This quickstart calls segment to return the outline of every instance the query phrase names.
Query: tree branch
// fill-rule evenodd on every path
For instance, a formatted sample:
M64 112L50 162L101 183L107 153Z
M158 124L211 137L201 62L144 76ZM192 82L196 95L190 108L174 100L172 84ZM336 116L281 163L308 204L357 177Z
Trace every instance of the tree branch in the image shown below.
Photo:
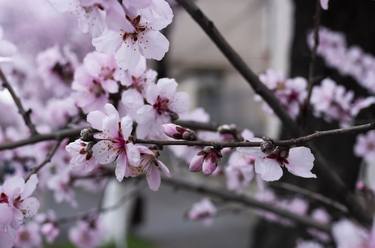
M315 221L310 218L292 213L292 212L276 207L268 203L262 202L260 201L245 195L238 195L221 189L217 189L203 185L194 184L185 180L181 180L174 178L163 178L163 184L166 184L176 188L195 192L208 195L214 197L219 198L225 201L237 203L244 205L248 207L262 209L273 213L281 217L289 219L297 223L307 227L312 227L327 233L330 233L330 226Z
M273 110L275 114L279 117L283 124L293 136L301 136L305 131L298 126L296 122L292 119L282 106L278 100L273 94L259 79L255 74L245 63L241 58L229 44L217 29L211 20L208 19L192 0L176 0L191 16L210 38L230 62L247 81L258 95L260 95L263 99ZM317 173L324 181L329 182L348 208L355 218L364 224L371 225L372 220L372 216L367 216L363 207L358 202L355 195L349 189L343 180L339 177L337 173L330 168L330 164L322 155L314 144L309 143L309 145L316 157L317 163Z
M52 148L47 155L44 161L40 163L37 167L33 168L30 172L26 177L25 180L26 181L34 174L38 173L43 167L49 163L58 150L62 142L62 140L61 139L57 141L57 142Z
M5 75L1 69L0 70L0 79L2 82L3 87L7 89L9 92L12 98L18 109L19 114L21 115L24 121L25 125L29 128L31 135L35 135L38 134L38 133L32 121L30 116L31 112L31 110L25 110L25 109L20 99L17 95L15 91L7 79Z

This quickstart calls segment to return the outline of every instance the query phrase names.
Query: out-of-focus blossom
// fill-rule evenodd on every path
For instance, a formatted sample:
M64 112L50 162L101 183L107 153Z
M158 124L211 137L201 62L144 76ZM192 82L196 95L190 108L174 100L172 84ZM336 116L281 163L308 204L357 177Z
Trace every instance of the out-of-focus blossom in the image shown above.
M354 151L356 155L362 157L367 163L371 163L375 161L375 131L369 131L368 133L360 135L357 137L357 141L354 148Z
M323 248L323 246L322 245L318 243L313 241L299 240L297 243L296 248Z
M105 16L105 12L111 5L111 1L103 0L48 0L57 11L64 12L69 12L73 14L77 17L80 30L85 33L90 32L94 38L99 35L103 32L105 28L105 24L104 20Z
M15 247L26 248L37 248L41 247L42 243L42 241L39 230L39 226L36 222L32 222L22 226L18 229L15 243Z
M344 34L330 30L324 27L321 27L319 33L320 43L319 41L318 53L324 60L328 66L335 69L344 76L351 76L363 87L373 93L375 92L375 57L372 55L364 52L360 47L356 46L348 47ZM308 44L312 49L314 42L313 33L311 32L308 37Z
M39 201L35 198L31 196L37 187L38 179L36 175L32 175L26 183L22 177L15 176L8 178L0 188L0 237L2 247L12 247L15 241L16 236L16 232L21 226L25 218L31 217L35 215L39 207Z
M41 233L48 243L52 243L58 236L60 234L60 230L56 221L56 215L54 211L50 210L45 213L40 214L36 216L36 220L40 225L40 231Z
M36 59L37 65L38 75L41 77L46 88L50 90L55 95L59 97L66 96L70 90L70 86L73 80L74 71L78 64L78 60L75 54L67 47L61 48L57 46L54 46L38 54Z
M375 230L374 226L370 232L363 228L346 219L343 219L333 225L332 232L335 242L338 248L349 248L368 247L370 248L375 247Z
M73 207L77 207L77 203L75 199L75 194L72 186L71 175L69 168L65 168L59 171L49 179L47 183L47 187L54 192L54 197L57 203L67 202L70 203Z
M72 227L69 231L69 238L72 243L79 248L92 248L99 247L101 243L102 243L104 238L103 233L103 228L101 224L100 220L96 219L92 220L84 221L86 220L78 221L76 225Z
M86 112L97 110L101 110L105 104L109 102L109 94L117 93L119 89L119 86L115 78L115 74L117 69L117 64L112 56L96 52L93 52L86 55L83 64L75 72L72 88L75 92L73 96L79 106Z
M322 9L327 10L328 10L329 0L320 0L320 2Z
M366 108L375 103L375 98L371 97L363 99L355 99L353 91L347 90L342 86L336 84L333 80L329 79L324 79L320 86L315 86L313 89L311 99L311 103L314 108L314 114L318 117L322 117L328 121L338 121L342 126L350 124L355 116L363 109Z
M4 39L4 35L3 30L0 25L0 63L4 62L8 62L12 60L11 58L17 51L17 47L12 43Z
M187 214L187 217L191 220L198 221L203 221L204 224L209 225L213 222L212 221L213 217L217 214L217 209L214 205L208 198L205 198L200 201L194 204Z
M280 73L269 69L266 73L260 75L260 79L275 95L280 101L283 106L291 116L293 118L297 117L304 102L307 96L307 82L305 78L299 77L291 79L287 79ZM268 105L264 105L264 109L268 112L272 113L273 112ZM262 100L258 95L255 100Z

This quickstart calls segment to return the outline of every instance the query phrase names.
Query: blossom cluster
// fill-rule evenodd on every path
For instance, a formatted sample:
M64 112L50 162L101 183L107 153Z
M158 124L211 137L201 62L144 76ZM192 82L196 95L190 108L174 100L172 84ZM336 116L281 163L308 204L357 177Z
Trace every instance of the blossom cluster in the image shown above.
M319 46L317 52L318 55L322 57L328 66L335 69L344 76L349 76L353 78L363 87L372 93L375 93L375 85L374 81L375 73L375 57L372 55L365 52L359 46L348 46L345 36L341 32L336 32L324 27L321 27L319 33ZM311 33L308 37L308 44L313 48L313 34Z
M353 119L359 114L361 110L366 108L375 103L375 97L359 98L355 98L354 91L348 90L343 86L338 84L334 81L328 78L322 81L320 86L315 86L312 91L311 102L314 110L314 114L318 117L323 117L327 122L336 121L342 126L344 126L352 123Z

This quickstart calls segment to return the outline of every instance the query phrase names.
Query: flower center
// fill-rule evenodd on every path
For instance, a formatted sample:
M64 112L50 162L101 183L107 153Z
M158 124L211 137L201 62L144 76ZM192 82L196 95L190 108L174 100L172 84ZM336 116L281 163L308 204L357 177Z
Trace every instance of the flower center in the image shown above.
M9 203L9 201L8 197L5 193L1 193L0 196L0 203Z
M156 101L154 105L153 106L154 108L160 115L166 112L170 112L169 107L169 99L163 98L162 98L159 96L158 96Z

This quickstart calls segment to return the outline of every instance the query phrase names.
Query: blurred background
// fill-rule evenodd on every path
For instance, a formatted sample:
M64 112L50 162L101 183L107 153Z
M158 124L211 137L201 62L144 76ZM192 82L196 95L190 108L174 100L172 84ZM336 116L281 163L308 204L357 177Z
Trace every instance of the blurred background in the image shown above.
M213 225L209 226L189 221L183 216L193 203L201 199L201 195L181 191L162 185L160 191L155 193L145 189L140 195L106 217L106 222L110 227L109 239L116 241L113 247L149 248L226 247L246 248L253 247L293 247L297 231L292 228L282 228L276 224L270 224L260 219L251 211L246 210L222 215L215 219ZM286 135L277 119L265 113L261 107L261 103L254 101L254 94L251 88L227 61L215 46L191 18L179 7L175 5L175 21L166 31L171 43L170 51L162 62L154 65L161 76L174 77L180 84L181 89L189 92L192 97L193 107L203 107L209 114L213 123L234 123L240 128L248 128L255 133L271 137ZM313 0L200 0L197 3L218 28L233 47L256 73L261 73L270 68L295 76L306 76L310 53L305 40L312 27L315 4ZM82 35L74 29L75 21L71 16L59 14L43 0L0 0L0 24L4 29L8 38L19 46L20 50L39 52L56 44L62 45L69 44L82 58L86 52L92 50L89 37ZM322 13L322 24L347 35L349 44L361 45L369 54L375 51L374 16L375 2L368 0L331 0L330 11ZM352 148L355 137L350 137L333 150L330 140L323 141L327 157L334 157L339 159L337 166L341 168L342 175L352 187L358 176L358 169L350 165L360 162L353 155ZM317 74L331 76L360 93L353 83L353 79L341 76L335 71L326 67L323 61L318 61ZM104 200L110 204L128 190L114 183L107 190ZM80 203L78 211L82 211L97 203L98 195L83 193L78 198ZM51 196L45 199L62 217L76 212L68 206L55 204ZM328 125L310 116L310 128L322 129L335 126L335 124ZM185 166L182 161L170 156L169 161L176 171ZM311 188L328 193L329 189L315 183ZM226 183L222 181L211 180L207 183L219 186ZM190 179L199 182L207 180L189 175ZM62 238L60 247L69 247ZM35 55L28 52L31 62ZM285 178L299 184L294 178ZM344 172L342 168L351 168Z

